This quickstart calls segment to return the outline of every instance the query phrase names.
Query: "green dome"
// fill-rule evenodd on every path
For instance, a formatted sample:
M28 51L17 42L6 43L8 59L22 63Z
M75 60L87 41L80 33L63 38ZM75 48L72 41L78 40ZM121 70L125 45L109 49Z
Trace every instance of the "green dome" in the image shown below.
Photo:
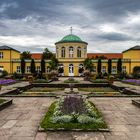
M61 41L79 41L79 42L83 40L79 39L81 38L77 36L72 34L70 34L64 37L63 38Z
M55 44L64 43L74 42L77 43L83 43L88 44L88 43L81 40L81 38L73 34L69 34L69 35L64 36L61 40L55 43Z

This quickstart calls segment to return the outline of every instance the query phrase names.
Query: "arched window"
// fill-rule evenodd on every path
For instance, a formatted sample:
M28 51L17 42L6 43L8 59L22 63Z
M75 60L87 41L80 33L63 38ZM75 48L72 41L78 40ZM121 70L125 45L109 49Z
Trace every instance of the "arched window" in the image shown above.
M61 52L61 57L64 58L65 56L65 47L62 47Z
M74 50L73 52L73 47L71 47L73 46L69 47L69 57L72 58L73 58Z
M82 76L84 71L84 65L83 64L79 64L79 76Z
M77 57L80 58L81 56L81 47L78 47L77 50Z

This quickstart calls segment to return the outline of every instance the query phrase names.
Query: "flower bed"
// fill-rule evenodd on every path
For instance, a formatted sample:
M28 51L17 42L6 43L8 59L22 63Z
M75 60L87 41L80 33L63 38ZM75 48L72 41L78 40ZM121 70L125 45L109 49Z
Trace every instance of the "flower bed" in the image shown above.
M63 88L56 88L46 87L40 88L42 87L34 87L26 91L29 92L49 92L62 91L65 89Z
M122 80L122 82L123 82L135 85L140 85L140 80L136 79L125 79L127 80Z
M90 81L94 83L108 83L110 82L106 79L97 79L95 80L91 79Z
M48 110L48 111L45 116L45 117L41 123L41 127L45 130L61 130L59 129L68 130L88 130L92 130L97 131L103 129L107 129L107 126L105 122L104 122L100 112L97 109L94 104L80 97L74 97L68 96L70 97L61 98L59 101L52 103Z
M93 88L81 88L77 89L80 91L91 92L115 92L117 91L109 87L95 87Z
M73 78L68 78L68 79L63 82L65 83L78 83L78 81Z
M0 85L4 85L11 84L16 82L16 80L10 79L0 79Z

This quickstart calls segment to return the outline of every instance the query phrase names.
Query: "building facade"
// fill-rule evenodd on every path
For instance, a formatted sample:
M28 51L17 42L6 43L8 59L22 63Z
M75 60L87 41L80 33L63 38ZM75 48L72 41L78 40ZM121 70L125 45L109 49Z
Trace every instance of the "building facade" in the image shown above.
M92 59L93 63L93 73L97 74L97 70L98 60L96 57L104 56L107 58L101 60L101 69L102 73L108 72L108 59L112 59L112 74L117 74L117 64L118 58L122 58L122 71L127 73L129 74L133 73L133 69L137 66L139 66L140 68L140 46L136 46L124 51L121 53L107 53L105 54L87 53L87 49L88 43L82 40L78 36L71 34L64 36L60 41L59 41L55 43L56 49L56 58L59 60L59 66L57 67L62 69L61 76L81 76L83 73L84 68L84 64L83 64L86 58L88 58ZM21 73L21 61L20 56L21 58L21 54L19 51L12 48L8 46L0 46L0 70L5 70L10 74L17 72L15 73ZM40 53L36 53L38 54L32 54L32 59L36 60L35 61L36 71L41 71L41 58L42 54ZM31 68L31 60L27 59L29 60L25 60L26 64L25 65L25 72L26 74L30 74ZM51 60L45 60L45 64L46 74L49 73L49 61Z

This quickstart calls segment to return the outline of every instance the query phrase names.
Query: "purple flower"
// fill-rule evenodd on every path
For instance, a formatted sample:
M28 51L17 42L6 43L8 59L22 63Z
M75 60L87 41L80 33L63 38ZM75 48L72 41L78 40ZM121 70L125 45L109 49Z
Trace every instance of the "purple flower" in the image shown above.
M15 83L16 81L12 79L1 79L0 81L0 85L11 84L11 83Z
M136 79L127 79L122 81L125 82L135 84L140 85L140 80Z

